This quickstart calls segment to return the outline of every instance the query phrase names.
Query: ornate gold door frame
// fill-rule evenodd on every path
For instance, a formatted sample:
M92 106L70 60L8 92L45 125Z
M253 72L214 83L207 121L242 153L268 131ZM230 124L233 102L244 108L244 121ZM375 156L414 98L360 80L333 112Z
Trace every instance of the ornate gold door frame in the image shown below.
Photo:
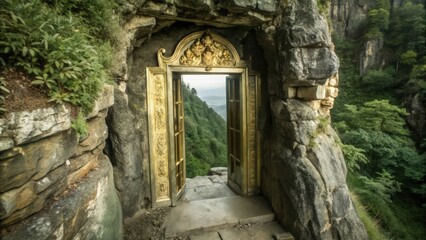
M240 194L244 196L254 195L260 192L260 171L259 134L257 128L257 116L260 97L259 92L260 78L255 74L249 74L247 64L241 60L238 53L232 44L224 38L207 30L190 34L179 42L172 56L164 57L165 49L160 49L157 54L159 67L150 67L146 68L147 76L147 97L149 137L151 195L152 201L152 207L157 207L173 205L178 201L178 192L176 188L175 142L174 121L173 111L174 107L173 94L173 74L195 73L204 74L215 73L238 74L241 79L241 141L241 159L242 177Z

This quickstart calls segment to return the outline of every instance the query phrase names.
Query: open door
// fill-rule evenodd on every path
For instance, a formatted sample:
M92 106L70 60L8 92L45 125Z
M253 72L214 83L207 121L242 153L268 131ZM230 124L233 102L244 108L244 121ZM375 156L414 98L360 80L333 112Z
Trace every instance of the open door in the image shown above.
M227 118L228 162L228 184L235 192L239 194L243 194L243 185L242 187L243 176L242 147L242 143L241 114L242 110L241 99L241 86L240 82L241 80L239 75L231 75L226 78L226 87L227 109Z
M177 200L182 195L185 189L186 179L185 143L184 118L184 103L182 93L182 81L179 75L179 78L173 79L173 116L174 150L174 159L175 159L174 163L175 171L174 170L176 181L176 189Z

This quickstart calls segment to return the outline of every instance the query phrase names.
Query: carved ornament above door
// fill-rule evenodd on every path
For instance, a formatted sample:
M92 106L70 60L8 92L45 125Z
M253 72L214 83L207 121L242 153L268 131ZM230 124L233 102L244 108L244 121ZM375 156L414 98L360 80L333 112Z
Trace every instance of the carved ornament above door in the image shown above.
M245 63L241 60L237 51L229 41L217 34L208 31L201 31L195 32L187 36L179 42L172 56L168 57L164 56L167 51L163 48L159 49L157 56L158 56L159 67L164 68L168 65L179 66L205 67L206 71L210 71L214 67L245 67Z

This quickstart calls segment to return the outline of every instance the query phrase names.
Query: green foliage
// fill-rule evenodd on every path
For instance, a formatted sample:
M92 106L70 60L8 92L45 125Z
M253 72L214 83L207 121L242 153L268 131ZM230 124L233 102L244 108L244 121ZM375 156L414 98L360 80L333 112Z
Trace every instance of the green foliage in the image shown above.
M417 53L411 50L409 50L402 54L401 55L401 63L409 65L414 65L417 61L416 62L417 54Z
M368 163L368 159L365 155L366 150L352 146L354 145L341 144L341 147L344 154L347 166L350 171L360 170L360 164L364 165Z
M325 16L328 12L329 4L330 4L330 0L317 0L317 5L320 11L320 13L324 14Z
M425 6L406 3L401 7L394 8L392 15L388 15L389 1L382 0L376 2L369 15L366 39L384 36L385 48L381 54L389 64L383 69L370 70L365 76L361 77L354 61L358 56L358 44L352 39L340 39L333 35L341 65L340 72L339 95L332 112L333 125L338 131L342 142L341 146L348 166L348 183L351 189L359 198L357 209L367 229L370 239L421 239L426 234L423 224L425 213L424 202L426 194L425 174L426 154L417 150L411 138L412 134L405 124L406 111L396 106L404 104L401 100L419 94L421 101L425 102L426 59L425 54ZM380 19L380 15L390 17ZM364 210L359 212L360 207Z
M384 31L388 29L389 25L390 5L389 1L387 0L376 0L376 4L373 8L369 10L368 15L367 22L368 20L367 32L365 36L369 39L372 39L377 38L382 36Z
M5 98L4 95L11 92L8 90L6 82L4 78L0 76L0 114L4 113L6 110L6 109L2 107Z
M389 22L389 11L381 8L379 9L373 9L369 11L368 16L368 31L366 35L367 39L373 39L382 36L382 32L388 28Z
M185 142L187 166L186 164L187 177L191 178L200 175L206 175L211 167L227 166L226 126L225 121L218 114L196 95L197 94L195 89L191 89L186 84L182 88L185 104Z
M359 175L349 171L348 176L348 184L353 191L358 197L360 205L367 210L370 216L374 217L374 221L380 224L386 232L381 235L386 235L386 239L409 239L413 240L420 239L426 234L426 230L423 226L423 221L425 216L424 209L420 206L418 206L409 199L401 202L398 198L394 199L392 203L388 202L380 195L374 191L366 190L365 183L359 176ZM366 225L368 230L368 222L363 221Z
M377 220L371 216L366 208L359 199L359 196L353 192L351 192L351 198L353 202L355 208L362 222L363 222L370 240L380 240L387 239L387 235L386 237L384 233L381 232L383 231L380 227Z
M394 9L390 22L390 26L385 39L386 46L393 54L395 60L400 59L402 54L410 50L415 52L419 58L425 56L426 52L426 10L422 4L414 4L408 1L400 7Z
M425 163L421 155L417 153L414 147L414 143L409 137L409 132L405 125L404 117L406 114L404 110L390 104L387 100L367 102L362 106L358 108L352 105L347 105L347 111L339 114L343 121L336 125L344 144L354 145L353 147L363 150L362 154L370 160L368 163L364 162L359 173L368 177L376 177L378 172L386 171L391 174L408 189L414 190L422 181L426 173ZM345 156L349 161L358 160L354 156L360 157L359 152L349 151L344 150ZM350 148L348 150L355 150Z
M409 95L414 95L418 93L420 93L421 99L422 97L422 102L426 104L426 64L418 64L420 65L415 65L412 69L409 76L409 80L406 85L405 88L405 93Z
M38 0L24 1L5 0L1 5L0 20L0 57L7 67L15 67L34 77L32 84L43 86L48 89L48 93L51 100L60 103L68 102L81 107L85 113L90 111L100 89L101 84L107 77L107 73L103 65L104 61L98 51L98 45L93 45L84 25L71 15L67 17L60 15L48 8Z
M394 194L400 191L401 191L401 183L397 182L391 174L384 170L382 171L384 172L379 173L377 177L373 179L369 178L365 176L361 176L359 177L363 182L365 186L365 190L378 194L381 198L387 202L391 202L391 201L390 197Z
M383 89L388 89L396 85L395 78L395 73L393 69L389 68L385 70L370 70L362 79L362 84L364 89L369 89L367 90L372 91L379 92L385 90Z
M405 122L404 117L407 115L406 110L390 104L388 100L374 100L369 102L364 103L362 107L357 107L353 105L346 105L346 111L339 113L338 114L342 120L346 123L349 128L354 129L363 129L375 131L380 131L394 136L399 138L403 138L409 135L409 132L407 128L405 128Z
M77 118L72 121L71 126L82 138L86 137L88 133L88 126L86 121L84 117L84 114L80 111L77 117Z
M71 13L75 16L79 17L84 24L88 27L90 35L94 36L99 39L105 39L115 41L116 38L118 38L117 33L119 26L119 20L114 12L117 7L116 1L112 0L41 0L53 7L57 8L61 14L65 15Z

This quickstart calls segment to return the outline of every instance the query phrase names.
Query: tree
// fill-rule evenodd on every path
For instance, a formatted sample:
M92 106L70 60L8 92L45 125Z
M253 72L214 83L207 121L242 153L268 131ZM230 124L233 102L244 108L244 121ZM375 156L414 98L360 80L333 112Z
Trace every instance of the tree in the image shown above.
M393 52L395 57L394 60L397 61L401 58L401 55L409 50L414 51L420 58L426 55L426 10L422 4L414 4L408 1L402 6L395 9L389 24L389 28L386 34L385 42L389 50Z
M356 171L370 179L378 177L385 171L393 176L397 182L401 183L406 189L411 189L413 193L423 183L426 172L424 157L417 153L413 142L410 137L410 133L405 124L404 118L406 114L405 110L391 104L386 100L376 100L364 103L360 108L353 105L346 105L346 111L339 113L341 122L335 124L339 132L345 147L343 149L345 156L349 161L350 170Z

